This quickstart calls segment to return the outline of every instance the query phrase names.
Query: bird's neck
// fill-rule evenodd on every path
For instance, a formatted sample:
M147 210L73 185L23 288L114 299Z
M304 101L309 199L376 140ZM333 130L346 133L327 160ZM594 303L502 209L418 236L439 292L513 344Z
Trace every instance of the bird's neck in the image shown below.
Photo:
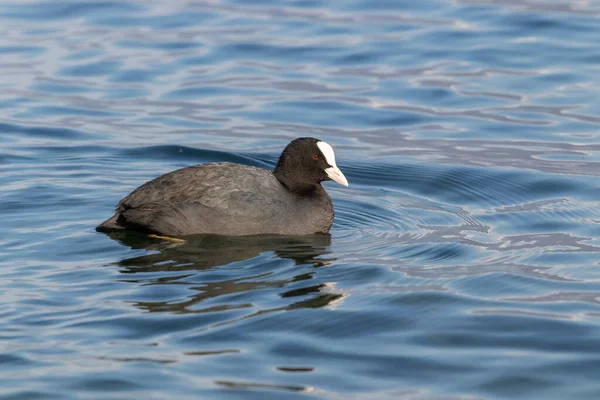
M312 182L299 180L297 175L293 176L293 177L286 173L285 168L280 167L279 162L273 173L280 183L284 186L290 191L296 194L304 196L314 195L319 193L319 189L323 189L320 183L316 183Z

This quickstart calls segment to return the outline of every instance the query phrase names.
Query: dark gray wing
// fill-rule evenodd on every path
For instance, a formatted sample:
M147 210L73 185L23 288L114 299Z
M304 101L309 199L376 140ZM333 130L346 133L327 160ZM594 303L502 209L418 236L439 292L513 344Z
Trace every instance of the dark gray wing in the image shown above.
M116 208L121 221L134 228L172 235L182 235L196 233L245 234L272 229L264 220L270 220L277 224L287 223L285 217L288 213L289 201L287 193L270 171L259 168L229 163L213 163L184 168L161 176L139 187L121 201Z

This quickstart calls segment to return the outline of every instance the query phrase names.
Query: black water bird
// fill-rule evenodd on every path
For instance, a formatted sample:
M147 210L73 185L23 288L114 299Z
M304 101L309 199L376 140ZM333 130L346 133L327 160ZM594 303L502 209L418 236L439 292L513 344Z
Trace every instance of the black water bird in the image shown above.
M289 143L282 153L273 172L261 168L226 162L202 164L183 168L160 176L140 186L119 202L114 215L96 228L101 231L119 229L129 229L151 234L171 236L182 236L194 234L213 234L234 236L264 234L302 235L328 232L333 222L334 212L332 201L320 182L327 180L333 180L341 185L348 186L347 180L336 164L334 152L329 144L314 138L298 138Z

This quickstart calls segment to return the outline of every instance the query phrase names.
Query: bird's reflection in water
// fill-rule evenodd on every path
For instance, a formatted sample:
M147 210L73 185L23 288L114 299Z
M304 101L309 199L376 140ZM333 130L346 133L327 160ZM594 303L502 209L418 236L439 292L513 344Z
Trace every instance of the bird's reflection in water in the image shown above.
M255 307L255 290L276 289L282 306L261 309L242 318L246 318L267 312L304 308L316 308L337 304L345 295L335 291L335 282L321 282L299 287L296 282L314 280L315 268L326 266L336 259L327 256L330 252L331 235L327 234L300 236L272 236L268 235L235 237L208 235L187 236L184 243L176 243L158 240L133 232L118 231L108 233L109 237L133 249L145 249L153 252L141 256L125 259L118 263L123 274L132 274L125 281L142 285L184 285L194 293L174 301L138 301L133 304L148 312L203 313ZM290 263L273 263L272 259L293 260L295 268L291 269L284 267ZM302 298L290 304L288 298ZM259 258L264 254L274 255L266 258ZM293 282L294 289L285 290Z

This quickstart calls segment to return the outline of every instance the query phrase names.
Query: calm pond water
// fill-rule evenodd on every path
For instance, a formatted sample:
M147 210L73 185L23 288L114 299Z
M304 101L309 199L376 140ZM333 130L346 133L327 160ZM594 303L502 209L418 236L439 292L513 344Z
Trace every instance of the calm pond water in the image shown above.
M135 1L1 2L0 7L0 219L0 396L4 399L193 399L202 398L261 399L599 399L600 387L600 4L580 0L272 1ZM198 236L177 247L132 234L109 237L94 230L125 194L152 177L183 166L212 161L232 161L271 168L288 140L309 135L331 142L351 187L326 184L337 210L331 236L230 238Z

